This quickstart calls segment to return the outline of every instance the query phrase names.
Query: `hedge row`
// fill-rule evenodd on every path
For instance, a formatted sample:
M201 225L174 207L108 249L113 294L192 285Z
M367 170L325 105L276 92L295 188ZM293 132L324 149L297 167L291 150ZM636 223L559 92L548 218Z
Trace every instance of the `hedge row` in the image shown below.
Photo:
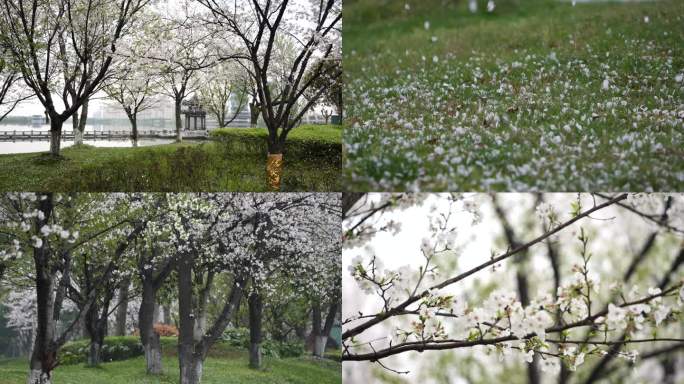
M101 352L103 362L124 360L144 355L143 348L139 338L135 336L118 336L116 337L106 337ZM79 364L87 362L89 351L89 340L84 339L67 343L61 350L59 356L60 364L66 365Z
M264 340L261 345L263 356L278 358L297 357L304 355L305 350L303 342L281 342L269 340ZM222 336L223 342L231 346L245 349L249 348L249 330L246 328L234 328L225 330Z
M145 355L139 336L116 336L114 337L106 337L101 351L103 362L118 361ZM266 339L262 344L262 352L264 356L276 358L298 357L303 355L305 351L303 343L299 342L278 342ZM83 364L87 362L89 351L89 340L82 339L69 342L60 350L59 357L60 364L65 365ZM244 349L249 348L249 330L245 328L227 329L223 334L221 342L229 346ZM168 350L176 347L178 340L174 337L162 337L161 340L163 349Z
M285 161L287 161L287 154L309 159L322 159L330 162L341 163L341 140L342 130L340 126L328 125L304 125L293 129L288 135L285 147L286 156ZM264 128L223 128L212 131L210 136L214 139L227 145L234 151L247 150L261 153L265 156L268 150L267 143L268 131Z

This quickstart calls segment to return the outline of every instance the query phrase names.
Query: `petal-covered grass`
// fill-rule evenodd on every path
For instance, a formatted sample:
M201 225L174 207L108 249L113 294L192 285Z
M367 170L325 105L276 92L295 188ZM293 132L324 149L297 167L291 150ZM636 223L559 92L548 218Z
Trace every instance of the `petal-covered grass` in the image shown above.
M684 189L684 2L673 0L638 3L577 3L546 0L497 1L494 13L469 14L466 2L357 0L344 3L347 128L345 132L345 177L347 190L387 190L552 191L605 190L671 191Z
M230 143L211 141L198 144L189 142L136 148L107 148L87 146L70 147L62 150L63 158L56 160L42 153L0 155L0 191L251 191L267 191L265 137L255 137L251 129L245 129L232 136ZM324 126L304 126L294 129L286 145L282 191L336 191L341 189L341 128ZM327 150L324 155L307 149L319 147L319 142L325 142Z

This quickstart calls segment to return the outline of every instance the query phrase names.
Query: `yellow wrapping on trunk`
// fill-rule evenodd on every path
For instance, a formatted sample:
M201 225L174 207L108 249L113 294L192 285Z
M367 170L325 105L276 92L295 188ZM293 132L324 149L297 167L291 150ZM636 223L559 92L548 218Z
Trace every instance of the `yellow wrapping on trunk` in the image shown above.
M272 190L280 190L281 179L283 166L283 154L269 154L267 160L267 171L268 183Z

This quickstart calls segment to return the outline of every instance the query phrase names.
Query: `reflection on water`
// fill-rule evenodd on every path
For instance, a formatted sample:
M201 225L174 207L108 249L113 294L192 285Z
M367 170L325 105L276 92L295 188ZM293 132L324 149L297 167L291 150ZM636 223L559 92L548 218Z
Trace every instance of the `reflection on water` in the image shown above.
M131 128L129 124L123 124L111 123L109 124L86 124L85 132L92 132L123 131L130 132ZM0 131L27 131L31 130L36 131L48 131L51 127L46 124L37 125L25 124L0 124ZM139 131L156 130L173 130L176 128L172 125L166 124L160 124L156 125L139 125ZM63 126L63 132L71 132L72 128L71 121L66 121Z
M49 150L49 141L18 141L14 142L0 142L0 154L22 153L39 152L45 152ZM133 140L84 140L84 144L86 144L98 147L133 147ZM165 144L174 142L174 139L138 139L138 147ZM74 141L62 141L61 148L65 148L73 145Z
M16 141L0 141L0 154L26 153L35 152L44 152L49 150L49 140L38 140L28 141L18 140ZM130 132L130 125L122 124L87 124L85 132L106 132L111 131L124 132ZM84 140L84 144L100 147L134 147L133 140L127 139L125 140ZM49 131L49 125L0 124L0 131ZM138 140L137 146L150 146L171 143L175 141L173 138L146 138ZM164 130L175 131L174 126L158 126L142 127L138 130L141 134L149 130ZM61 148L66 148L74 144L73 140L63 140L61 144ZM68 121L64 124L63 133L72 132L71 123Z

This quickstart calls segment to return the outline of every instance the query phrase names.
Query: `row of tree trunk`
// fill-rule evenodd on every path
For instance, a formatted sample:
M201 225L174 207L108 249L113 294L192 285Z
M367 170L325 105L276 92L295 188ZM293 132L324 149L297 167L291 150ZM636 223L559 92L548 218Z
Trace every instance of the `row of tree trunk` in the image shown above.
M85 128L87 123L89 99L86 99L79 112L75 113L72 117L72 127L74 134L74 144L77 145L83 144ZM63 121L56 119L50 119L51 129L51 138L50 145L52 154L58 154L61 148L61 137ZM177 136L177 141L182 141L181 100L174 100L174 117ZM136 146L139 138L137 118L137 113L126 110L127 116L131 125L131 138ZM250 114L250 126L256 128L260 111L259 107L255 100L249 104Z

